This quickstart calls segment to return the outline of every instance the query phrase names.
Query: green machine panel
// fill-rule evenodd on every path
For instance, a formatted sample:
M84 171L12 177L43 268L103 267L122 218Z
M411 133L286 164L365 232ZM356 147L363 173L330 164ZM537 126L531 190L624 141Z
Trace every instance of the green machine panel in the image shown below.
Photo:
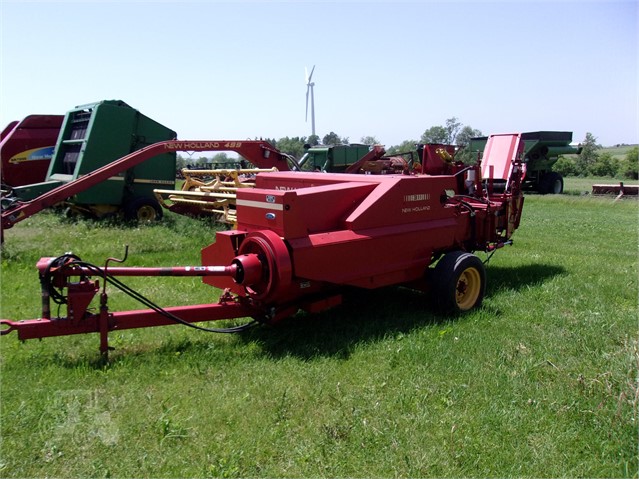
M317 170L331 172L343 172L351 165L355 163L370 151L370 145L350 144L352 145L322 146L311 147L307 152L309 156L308 164L311 170Z
M69 182L110 163L132 152L154 143L177 138L175 132L142 114L122 101L116 100L109 100L78 106L66 114L47 176L48 181ZM176 153L166 153L150 159L141 164L76 195L73 199L74 203L92 205L96 204L113 205L122 205L133 198L143 196L153 197L153 189L158 187L167 188L175 188Z
M576 147L570 145L572 138L572 132L550 131L540 131L536 132L528 132L522 133L522 140L524 140L524 154L527 165L529 171L546 170L550 169L557 160L559 155L566 154L578 154L580 150ZM487 141L487 137L476 137L471 139L468 149L473 152L483 152Z

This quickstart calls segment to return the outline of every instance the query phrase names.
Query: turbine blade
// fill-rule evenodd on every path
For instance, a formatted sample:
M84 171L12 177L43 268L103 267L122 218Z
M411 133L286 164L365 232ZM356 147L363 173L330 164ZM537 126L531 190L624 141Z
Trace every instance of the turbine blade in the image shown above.
M315 68L315 65L314 65L311 71L310 75L308 75L307 83L310 83L312 78L313 73Z
M307 123L308 119L308 107L309 93L309 89L310 87L307 88L306 97L306 109L305 120Z

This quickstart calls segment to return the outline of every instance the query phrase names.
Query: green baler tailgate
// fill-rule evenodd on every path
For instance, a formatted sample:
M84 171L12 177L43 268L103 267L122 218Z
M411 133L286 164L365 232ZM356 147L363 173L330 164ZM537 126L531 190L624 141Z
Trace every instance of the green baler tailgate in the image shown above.
M109 100L80 106L67 113L56 149L56 153L49 170L49 176L56 178L63 177L70 181L80 177L150 144L176 138L175 132L142 114L125 103L117 100ZM152 158L134 168L125 171L85 191L78 193L73 200L79 204L92 204L121 205L131 198L139 196L153 196L153 189L159 187L175 188L176 153L167 153Z

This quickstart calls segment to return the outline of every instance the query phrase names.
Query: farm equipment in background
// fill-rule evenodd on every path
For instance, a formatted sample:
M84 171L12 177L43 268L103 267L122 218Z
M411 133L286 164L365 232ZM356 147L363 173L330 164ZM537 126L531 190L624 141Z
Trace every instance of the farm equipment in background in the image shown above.
M639 196L639 185L626 185L622 182L616 184L596 184L592 185L592 195L615 195L616 199L620 199L626 196Z
M185 180L181 190L154 189L154 193L160 205L172 212L189 216L215 216L220 223L236 224L236 191L242 188L253 188L257 174L276 171L287 171L300 168L294 158L279 151L268 142L262 140L241 141L194 142L194 146L210 144L211 148L197 151L234 151L244 159L238 164L244 167L236 169L182 169L181 174ZM255 167L246 167L246 160Z
M190 216L215 216L218 222L235 225L237 220L236 211L236 193L239 188L251 188L255 186L255 178L258 173L293 170L298 171L307 170L319 172L324 171L350 172L353 168L357 169L368 160L377 160L385 153L381 147L370 147L366 145L346 145L310 147L299 162L291 156L280 152L273 146L264 142L263 146L273 153L273 157L265 157L257 151L247 150L239 152L243 159L236 163L237 168L206 169L184 168L180 171L180 175L185 180L180 191L157 189L153 191L161 206L173 212ZM247 162L255 167L248 167Z
M15 200L2 212L1 221L2 233L17 223L48 207L53 206L71 197L78 197L83 192L91 192L96 186L101 187L105 181L114 178L120 178L132 171L138 171L138 166L145 166L149 161L175 157L177 151L233 151L246 156L258 163L264 162L286 168L287 157L272 147L269 143L262 141L188 141L170 140L146 146L101 167L88 172L72 181L62 182L59 186L28 201ZM155 197L150 199L146 196L135 197L127 204L130 212L139 219L154 217L157 206ZM153 188L154 183L144 183L149 188ZM173 169L173 182L176 174Z
M389 158L381 145L366 145L358 144L327 146L320 145L308 148L299 162L299 168L308 171L317 171L333 173L347 173L380 174L411 172L422 174L443 174L445 164L453 164L456 149L455 145L433 144L415 144L415 151L401 152Z
M371 146L360 144L351 144L347 145L323 145L313 146L307 149L299 162L300 167L304 170L309 171L313 171L337 173L342 173L346 172L348 168L357 162L363 157L369 153Z
M236 192L238 188L249 188L255 186L255 176L259 173L277 171L277 168L262 169L258 168L239 168L237 169L215 169L211 170L197 169L181 169L181 174L185 181L181 191L155 189L154 192L159 203L163 207L175 213L196 217L212 215L217 217L219 223L236 224Z
M29 115L22 120L10 122L0 134L0 145L1 175L2 189L9 192L16 187L45 181L47 173L64 117L63 115Z
M46 173L15 183L2 196L3 232L15 223L47 207L63 203L67 208L67 214L83 214L98 218L123 213L126 219L148 221L162 217L162 207L176 213L192 216L214 215L220 222L233 225L236 221L236 189L254 187L255 175L262 172L309 169L321 171L375 174L406 173L442 173L442 162L435 153L436 148L442 147L454 154L454 148L447 145L417 145L416 151L386 158L382 146L357 145L319 146L308 149L299 163L291 156L283 154L270 144L260 141L232 142L226 141L214 142L223 146L213 151L234 151L223 145L243 145L235 150L243 159L232 162L238 168L202 169L183 168L179 174L185 179L181 192L174 189L157 189L158 184L175 187L175 152L165 152L134 166L125 162L118 162L118 168L107 168L109 176L94 172L151 143L176 137L176 133L148 118L121 101L103 101L76 107L64 116L33 116L19 124L12 122L3 133L3 145L9 161L28 156L14 154L18 139L35 137L34 133L25 129L39 127L39 137L44 136L42 126L51 124L52 128L46 130L48 142L57 144L47 148L52 158L40 163L40 171L46 167ZM12 173L17 170L3 166L3 172ZM91 173L91 181L78 181ZM33 150L40 145L32 142ZM423 169L422 164L432 165Z
M185 180L181 191L165 190L158 189L154 190L159 203L164 207L176 213L192 216L216 215L218 222L235 225L237 220L236 211L236 193L239 188L250 188L255 186L255 174L283 169L302 170L318 172L373 174L446 174L453 171L455 147L451 145L433 144L418 144L415 151L401 153L388 158L382 145L354 145L320 146L309 148L299 162L283 153L278 153L287 159L286 164L279 160L273 163L259 155L255 157L248 152L241 153L246 160L260 168L217 169L213 170L197 169L181 169L181 175Z
M524 189L530 191L536 191L542 194L559 194L563 192L563 178L559 173L552 171L552 167L561 155L570 154L579 154L582 148L571 146L573 132L544 131L521 133L521 137L524 142L524 160L526 172L523 182ZM471 139L468 149L472 152L478 153L483 151L487 141L487 137L477 137Z
M32 213L65 200L70 213L77 213L100 217L122 212L127 219L151 220L162 216L162 211L155 198L153 191L158 185L175 186L176 152L165 152L145 162L110 171L110 176L100 176L99 182L83 182L81 181L101 168L130 153L163 140L175 139L176 133L142 114L122 101L104 101L90 104L77 106L65 115L48 168L45 181L18 186L12 189L11 195L3 198L3 228L9 227L15 220L5 221L5 215L15 217L17 211ZM39 204L43 208L21 207L28 203ZM48 198L56 198L52 203Z
M349 173L372 174L419 174L436 175L449 174L454 171L456 147L452 145L434 144L415 144L415 151L402 152L387 156L385 150L379 145L371 146L369 152L356 162L348 166L344 172Z
M489 136L482 162L468 166L457 162L446 165L447 172L437 175L386 174L376 175L293 172L259 173L254 188L239 188L236 193L237 229L218 232L214 243L201 249L202 266L150 268L113 266L113 257L98 267L71 254L43 258L37 263L42 290L42 315L39 319L20 321L0 320L1 335L16 331L20 340L87 333L99 333L101 354L109 354L108 332L178 323L210 331L237 332L255 323L275 323L302 310L315 313L340 304L346 291L352 287L372 289L395 285L432 292L439 309L460 313L481 305L486 283L484 264L473 251L491 252L512 243L511 236L519 224L524 200L520 185L523 179L523 142L519 134ZM206 284L224 290L217 303L163 308L117 279L124 276L201 276ZM148 309L122 312L109 312L107 283L142 302ZM218 142L163 142L128 156L149 157L163 151L214 145ZM206 329L193 323L234 318L253 318L246 325L225 329ZM100 303L97 309L90 307L94 299Z

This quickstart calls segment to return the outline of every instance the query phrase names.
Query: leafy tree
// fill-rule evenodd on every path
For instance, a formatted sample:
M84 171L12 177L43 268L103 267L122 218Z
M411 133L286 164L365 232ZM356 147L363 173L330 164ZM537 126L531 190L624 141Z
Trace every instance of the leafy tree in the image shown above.
M446 124L445 129L447 133L446 144L455 144L457 136L462 126L462 125L455 116L451 118L446 120Z
M462 146L456 151L455 156L455 161L460 161L468 165L474 164L478 161L479 155L477 151L471 151L468 147Z
M186 159L181 155L179 154L177 154L176 159L176 170L180 170L186 167L187 163Z
M595 176L608 176L613 177L616 175L619 165L618 160L613 157L610 152L604 152L596 156L595 162L590 166L589 173Z
M323 137L322 142L323 144L328 146L333 145L347 144L350 142L349 141L348 137L341 138L340 136L335 133L336 132L331 131L331 132Z
M304 146L307 141L306 137L293 137L291 138L287 136L278 140L274 146L282 152L290 155L298 159L302 157L304 153Z
M373 145L380 144L379 140L374 136L365 136L360 139L360 143L364 144L365 145Z
M626 178L638 180L639 178L639 147L634 146L626 155L623 161L620 163L618 173Z
M448 133L445 127L440 125L438 126L433 126L425 131L421 136L420 141L422 143L447 143Z
M458 146L467 146L470 142L471 138L483 136L482 130L475 129L467 125L462 128L456 136L455 141Z
M310 135L307 140L307 144L308 144L311 146L315 146L319 145L320 139L321 138L317 135Z
M217 152L212 158L212 162L227 162L231 160L226 152Z
M475 129L467 125L460 130L455 139L456 143L460 148L455 156L455 160L461 161L467 164L472 164L476 163L478 156L477 152L469 151L471 150L465 147L469 146L471 138L483 136L482 130Z
M597 139L591 132L587 132L584 140L582 143L582 150L577 159L576 163L578 174L581 176L585 176L589 173L591 168L597 160L598 154L598 150L602 147L597 144Z
M404 140L401 144L392 146L386 149L388 155L394 155L399 153L412 152L416 151L416 144L419 142L415 140Z
M570 176L578 176L578 171L575 159L565 156L559 156L558 159L553 166L552 170L560 174L565 177Z
M482 136L481 131L468 126L464 126L455 116L446 120L445 126L439 125L433 126L425 131L421 137L421 143L440 143L453 145L454 144L465 146L473 136Z

